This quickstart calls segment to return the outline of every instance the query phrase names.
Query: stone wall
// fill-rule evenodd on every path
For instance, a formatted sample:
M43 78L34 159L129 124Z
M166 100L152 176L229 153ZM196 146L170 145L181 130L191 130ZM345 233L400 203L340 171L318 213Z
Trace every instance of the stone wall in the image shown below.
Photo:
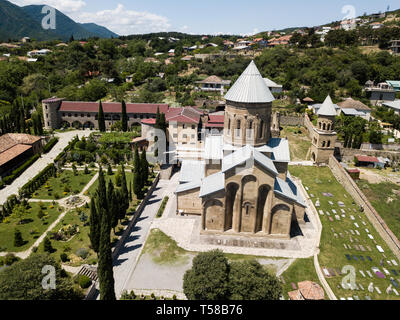
M280 118L280 125L283 126L303 126L304 124L304 117L301 115L282 115L281 113Z
M304 125L307 129L309 133L309 137L312 139L314 135L314 129L313 129L314 127L307 114L305 114L304 119Z
M396 237L383 220L354 181L335 158L334 156L331 156L329 160L329 166L332 172L338 181L338 182L342 184L346 190L353 198L359 206L363 208L366 215L370 221L376 229L380 235L385 241L399 260L400 258L400 240Z

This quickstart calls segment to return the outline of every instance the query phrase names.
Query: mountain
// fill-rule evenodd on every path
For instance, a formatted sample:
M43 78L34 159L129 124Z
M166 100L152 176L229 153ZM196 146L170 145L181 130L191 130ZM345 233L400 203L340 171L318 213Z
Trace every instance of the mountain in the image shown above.
M39 40L48 40L59 38L54 31L48 30L43 30L40 23L39 23L26 14L24 10L20 7L9 2L5 0L0 0L0 41L7 41L9 38L14 39L19 39L26 36Z
M120 36L119 35L102 26L98 25L94 23L81 23L80 25L88 31L98 35L101 38L109 38L114 37L112 38L117 38Z
M56 29L54 30L63 40L67 40L73 35L74 39L86 39L90 37L94 37L98 36L98 35L89 31L85 28L55 8L56 14ZM43 6L41 5L30 5L22 7L22 10L26 12L31 18L35 20L40 24L42 20L45 15L41 13Z
M64 41L70 39L71 35L77 40L91 37L106 38L117 37L119 36L106 28L93 23L89 23L81 24L76 22L58 10L56 10L56 30L46 30L42 28L42 20L45 15L42 12L43 5L32 5L20 7L6 0L0 0L0 41L6 41L9 39L20 39L25 36L41 41L46 40L60 39Z

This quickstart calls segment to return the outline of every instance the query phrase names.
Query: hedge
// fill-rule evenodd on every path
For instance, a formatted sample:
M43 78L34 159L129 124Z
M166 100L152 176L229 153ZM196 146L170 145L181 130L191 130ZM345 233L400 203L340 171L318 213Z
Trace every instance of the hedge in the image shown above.
M44 146L42 151L43 151L44 154L48 153L54 146L59 140L59 138L57 137L53 137L55 138L50 139L48 143Z
M2 180L4 184L8 185L10 184L17 178L29 167L38 159L40 158L40 154L36 154L33 156L28 160L12 172L10 175L6 177Z
M169 199L169 197L168 196L164 197L164 198L158 211L156 217L159 218L161 217L165 209L165 207Z

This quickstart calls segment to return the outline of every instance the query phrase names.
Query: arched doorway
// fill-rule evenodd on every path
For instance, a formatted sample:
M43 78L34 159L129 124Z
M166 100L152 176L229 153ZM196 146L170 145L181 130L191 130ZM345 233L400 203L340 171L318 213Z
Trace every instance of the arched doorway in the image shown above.
M313 162L316 162L316 156L314 152L312 152L311 158Z
M204 210L204 218L203 224L204 222L204 227L206 230L223 231L223 221L224 213L223 206L222 202L216 199L213 199L208 201L205 205Z
M270 233L274 235L282 235L287 234L288 230L290 230L291 216L290 209L287 205L283 204L281 204L276 206L272 209L271 216L271 231Z
M224 230L227 231L232 229L233 225L233 214L235 207L235 200L239 189L239 185L235 183L231 183L227 185L226 190L226 196L225 217L225 223Z
M74 121L72 124L72 127L76 128L74 129L78 129L82 128L82 124L78 121Z
M85 128L83 129L92 129L94 128L94 124L92 122L88 121L86 122L85 122L83 127Z

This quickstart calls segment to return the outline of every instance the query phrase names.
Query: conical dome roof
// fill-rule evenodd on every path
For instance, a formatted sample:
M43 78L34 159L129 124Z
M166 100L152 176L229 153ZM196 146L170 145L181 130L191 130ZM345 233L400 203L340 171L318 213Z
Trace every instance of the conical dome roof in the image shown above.
M322 116L336 116L336 110L334 106L331 98L329 94L321 106L321 107L317 113L317 115Z
M242 103L266 103L271 102L275 100L271 92L267 86L264 80L256 66L253 60L249 65L226 94L225 99L230 101Z

